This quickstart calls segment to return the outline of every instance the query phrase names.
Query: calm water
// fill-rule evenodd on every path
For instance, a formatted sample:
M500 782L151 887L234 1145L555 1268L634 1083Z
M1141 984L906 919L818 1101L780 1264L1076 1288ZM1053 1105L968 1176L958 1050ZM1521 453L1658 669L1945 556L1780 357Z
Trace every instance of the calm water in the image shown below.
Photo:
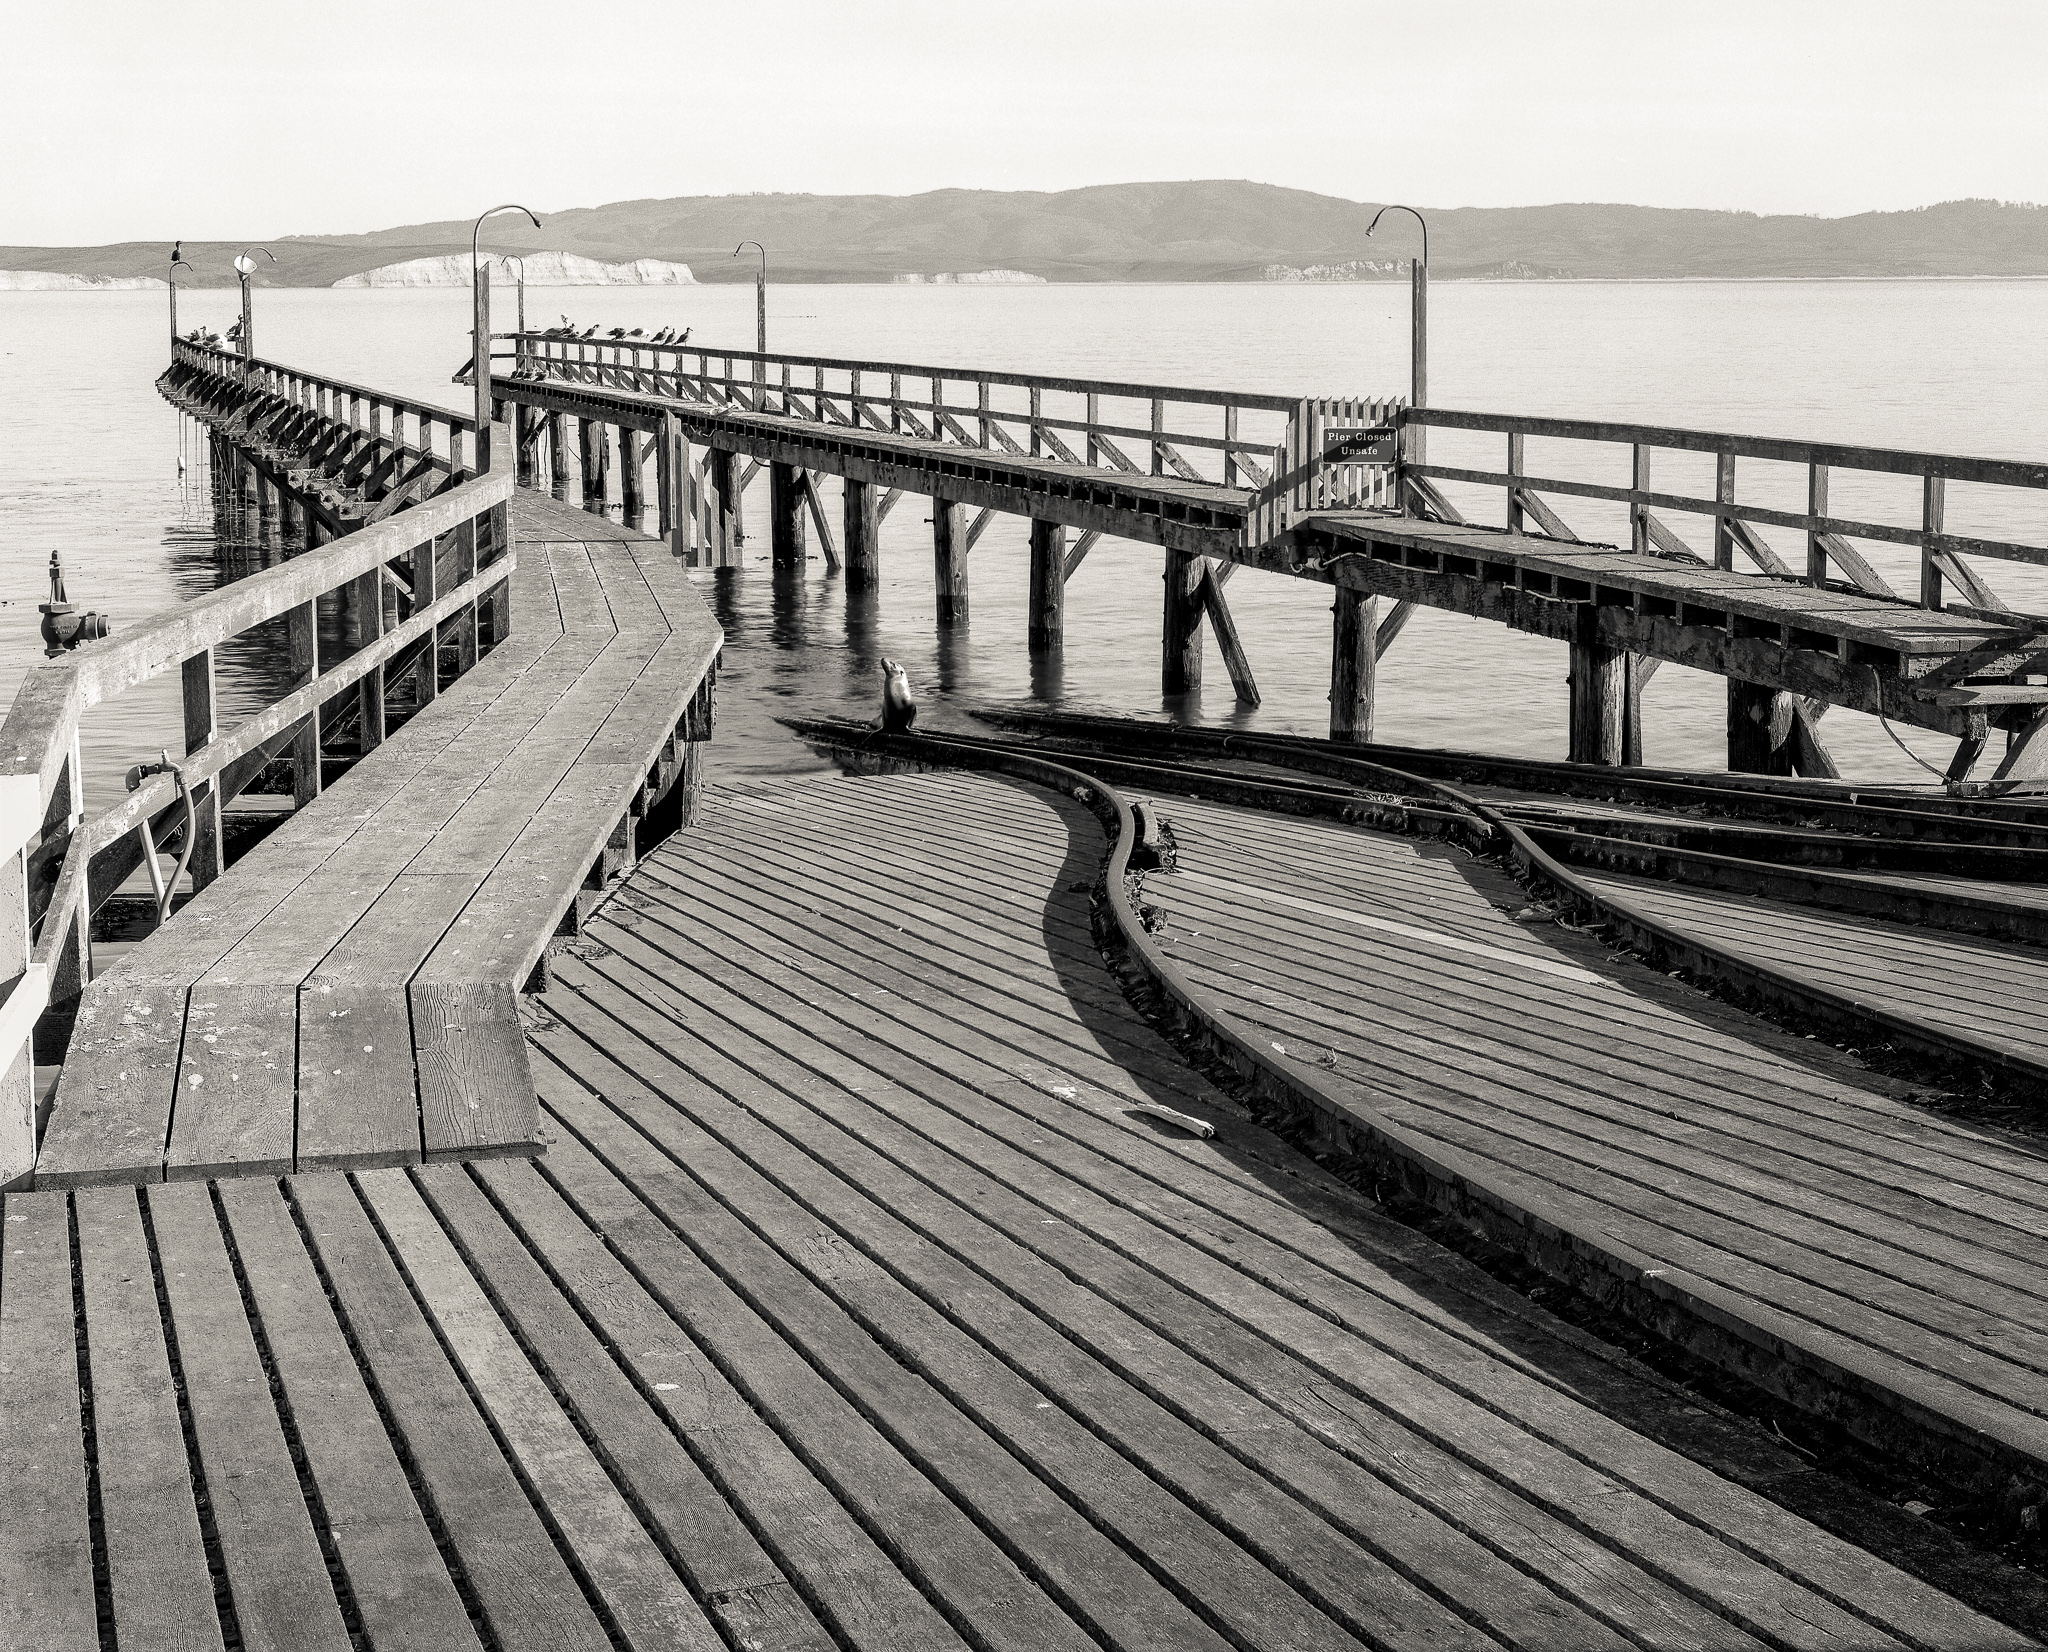
M1700 283L1441 284L1432 297L1432 399L1440 406L1630 420L2029 458L2048 448L2048 282ZM817 559L801 586L774 590L762 538L741 571L695 574L729 635L717 756L727 772L817 766L772 724L776 712L872 711L878 655L904 659L927 701L961 705L1042 695L1084 708L1158 711L1158 552L1102 541L1069 585L1064 672L1034 685L1024 642L1026 524L998 517L973 553L971 632L940 639L933 622L929 533L921 500L906 497L883 526L884 590L854 605ZM74 602L112 611L117 628L248 571L248 556L217 557L202 490L180 482L179 453L192 434L151 388L166 360L163 294L0 294L0 696L41 653L35 627L51 548L62 551ZM1405 287L1101 286L1001 288L787 287L771 291L771 344L801 352L1307 394L1398 394L1407 384ZM1561 756L1566 748L1564 647L1425 609L1381 664L1378 726L1383 739ZM467 401L448 378L466 350L466 292L278 291L257 294L261 353L454 407ZM1265 701L1251 726L1318 733L1327 719L1327 590L1248 574L1228 592ZM529 291L529 320L692 326L700 343L751 339L751 287ZM1645 750L1652 763L1718 766L1724 749L1721 682L1667 665L1644 696ZM121 700L87 726L88 768L96 788L176 736L175 679ZM1826 731L1844 771L1860 778L1924 779L1872 719L1835 711ZM1953 529L2048 542L2045 502L1956 492L1949 505ZM1859 495L1837 483L1840 512L1916 521L1917 498L1878 482ZM1618 480L1625 453L1593 457L1531 443L1530 469ZM1498 469L1500 440L1432 434L1432 459ZM2023 606L2048 603L2048 582L2031 570L1982 564L1999 591ZM225 330L237 303L230 291L184 292L180 319ZM222 667L228 713L260 699L261 656ZM1241 720L1212 645L1205 699L1182 715ZM1742 498L1797 504L1803 479L1745 470ZM1689 456L1659 457L1658 486L1711 492L1709 470ZM1556 501L1584 538L1613 539L1626 531L1602 506ZM1913 734L1915 749L1941 763L1951 742ZM1499 521L1498 501L1474 502L1474 519ZM498 325L511 323L511 295L500 289Z

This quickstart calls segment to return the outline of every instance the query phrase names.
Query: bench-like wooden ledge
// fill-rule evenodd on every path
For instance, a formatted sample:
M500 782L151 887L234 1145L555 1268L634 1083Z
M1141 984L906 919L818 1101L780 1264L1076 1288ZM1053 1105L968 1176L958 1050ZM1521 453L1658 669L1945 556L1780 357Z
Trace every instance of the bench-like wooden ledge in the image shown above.
M682 738L705 736L701 690L716 661L722 634L663 543L525 493L514 501L513 633L450 688L85 991L37 1161L37 1186L61 1187L396 1164L536 1152L537 1108L517 999L594 872L616 871L637 814L679 774Z

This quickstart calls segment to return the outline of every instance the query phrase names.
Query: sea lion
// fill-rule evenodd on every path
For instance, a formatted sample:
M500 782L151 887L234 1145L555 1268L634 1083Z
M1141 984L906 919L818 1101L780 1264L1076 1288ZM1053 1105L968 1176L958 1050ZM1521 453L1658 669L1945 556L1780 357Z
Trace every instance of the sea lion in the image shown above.
M883 691L883 705L880 727L885 732L908 732L916 719L917 707L904 667L890 659L882 658L880 665L884 680Z

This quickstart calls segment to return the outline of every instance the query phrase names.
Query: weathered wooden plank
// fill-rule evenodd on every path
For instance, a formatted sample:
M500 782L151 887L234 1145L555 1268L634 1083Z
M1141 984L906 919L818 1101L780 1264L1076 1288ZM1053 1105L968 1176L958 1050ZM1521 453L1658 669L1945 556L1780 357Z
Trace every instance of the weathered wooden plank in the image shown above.
M0 1257L0 1600L7 1602L8 1630L18 1646L58 1652L97 1652L100 1646L87 1496L87 1473L80 1401L81 1379L76 1342L68 1194L13 1193L4 1200L5 1257Z
M255 1316L274 1366L283 1413L289 1418L370 1644L476 1649L479 1641L370 1392L337 1315L277 1182L261 1179L221 1182L218 1194L236 1256L244 1271ZM378 1323L357 1321L364 1334Z
M595 1288L589 1230L528 1172L498 1160L485 1175L499 1203L510 1205L517 1231L492 1207L468 1172L452 1166L428 1170L419 1179L420 1190L461 1244L463 1257L551 1385L561 1393L612 1474L648 1515L652 1528L729 1633L750 1635L765 1645L823 1649L833 1643L742 1520L666 1426L647 1394L681 1392L679 1383L657 1390L643 1374L640 1388L617 1361L651 1361L703 1383L718 1380L701 1359L676 1347L681 1340L664 1314L645 1313L625 1340L607 1330L612 1352L584 1325L576 1302L562 1295L526 1246L535 1241L557 1275L575 1278L589 1307L608 1315L623 1298L646 1298L614 1262L603 1286ZM565 1265L564 1251L583 1260Z
M576 1649L580 1652L610 1652L610 1640L415 1302L397 1267L344 1176L325 1174L295 1178L289 1186L340 1315L357 1330L357 1350L375 1384L385 1414L405 1448L495 1640L510 1652Z
M351 1168L417 1162L423 1152L407 983L456 918L481 880L475 875L400 874L309 976L298 993L296 1162L300 1168Z
M111 1605L116 1634L129 1645L219 1649L223 1642L157 1298L153 1264L135 1189L106 1187L74 1196L79 1268L94 1406L95 1449Z
M964 1644L928 1600L671 1316L649 1291L682 1292L698 1313L711 1311L719 1286L700 1299L691 1290L699 1277L712 1281L687 1249L572 1136L550 1149L549 1168L575 1203L527 1166L501 1160L478 1167L477 1175L555 1277L577 1282L579 1304L666 1425L689 1440L751 1527L779 1543L793 1574L856 1647L958 1648ZM497 1261L518 1267L518 1251L495 1244L476 1263L554 1369L555 1339L529 1327L521 1304L498 1287ZM682 1554L707 1570L720 1564L727 1549L716 1511L712 1530ZM885 1476L862 1478L851 1503L872 1513L888 1504ZM851 1452L828 1435L819 1470L826 1474ZM793 1432L800 1449L807 1449L812 1415L799 1405ZM750 1554L733 1553L736 1581L755 1572ZM634 1462L635 1473L659 1473L660 1452ZM750 1381L766 1363L748 1363L737 1374ZM431 1198L445 1185L437 1171L426 1180ZM455 1218L469 1249L472 1228ZM559 1068L548 1067L549 1082L564 1082ZM724 1613L747 1604L741 1598L725 1602Z
M1262 703L1251 668L1223 593L1215 565L1204 560L1202 567L1199 596L1229 673L1237 702L1254 709Z
M603 1604L612 1625L630 1647L717 1650L725 1644L584 1440L498 1315L405 1172L389 1169L362 1172L356 1182L448 1351L467 1377L469 1389Z
M424 1157L429 1163L445 1159L531 1154L539 1150L537 1104L513 984L417 980L408 988L418 1080Z
M243 1643L254 1652L346 1652L351 1643L262 1366L210 1195L201 1186L153 1187L147 1196L171 1323L178 1344L193 1435Z

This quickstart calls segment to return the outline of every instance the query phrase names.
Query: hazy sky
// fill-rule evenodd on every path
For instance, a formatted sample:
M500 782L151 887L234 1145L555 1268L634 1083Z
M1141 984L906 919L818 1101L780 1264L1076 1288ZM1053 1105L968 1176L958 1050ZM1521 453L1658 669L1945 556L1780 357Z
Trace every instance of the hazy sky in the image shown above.
M912 193L943 186L1046 189L1147 179L1237 176L1340 195L1440 206L1599 201L1839 214L1975 195L2048 202L2048 4L1952 1L1422 0L1234 0L961 0L744 0L655 4L337 0L43 0L10 11L8 96L0 104L0 244L66 244L357 231L473 213L512 198L545 211L643 197L760 191Z

